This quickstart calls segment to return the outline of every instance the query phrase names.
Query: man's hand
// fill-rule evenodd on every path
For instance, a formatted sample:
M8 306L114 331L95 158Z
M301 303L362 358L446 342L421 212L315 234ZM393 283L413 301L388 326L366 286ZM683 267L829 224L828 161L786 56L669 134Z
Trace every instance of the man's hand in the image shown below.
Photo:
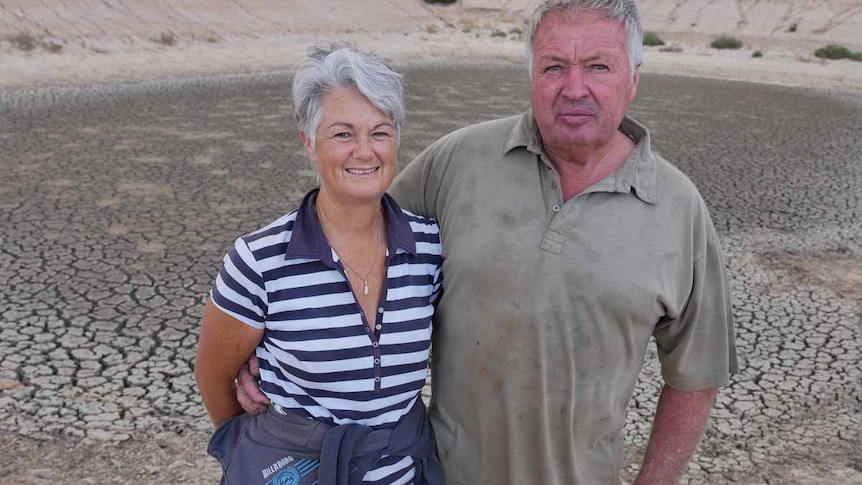
M641 469L634 485L669 485L676 484L703 435L718 389L713 388L695 392L685 392L677 391L665 385L661 393L649 442Z
M264 413L267 409L270 402L260 389L258 385L258 380L260 373L258 359L253 353L249 358L247 364L240 367L237 377L236 397L245 412L255 414Z

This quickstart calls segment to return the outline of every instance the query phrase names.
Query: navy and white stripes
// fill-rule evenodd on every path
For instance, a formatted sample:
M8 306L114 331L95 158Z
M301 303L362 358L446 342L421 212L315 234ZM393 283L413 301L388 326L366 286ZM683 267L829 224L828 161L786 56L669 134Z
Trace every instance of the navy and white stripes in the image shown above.
M261 387L275 405L332 424L356 423L374 427L392 427L418 399L426 377L432 327L433 304L441 292L442 262L439 228L436 222L401 210L388 195L382 200L387 226L387 278L377 313L366 317L376 320L366 325L338 258L325 239L314 211L315 190L307 195L297 210L256 231L240 238L226 257L212 292L212 300L222 311L255 328L264 329L264 339L257 351L261 367ZM412 459L386 457L364 477L366 482L385 484L408 483L413 477Z

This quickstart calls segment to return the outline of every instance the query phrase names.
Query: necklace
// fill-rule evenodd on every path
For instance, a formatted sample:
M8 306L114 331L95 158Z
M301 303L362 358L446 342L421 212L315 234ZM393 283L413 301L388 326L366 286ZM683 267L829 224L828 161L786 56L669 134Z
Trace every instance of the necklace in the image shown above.
M380 239L376 233L376 238L375 249L373 255L372 261L364 277L358 272L349 265L346 259L342 258L340 260L344 265L348 269L352 272L358 277L363 280L364 286L363 291L363 295L368 295L369 289L367 280L371 273L374 267L376 262L379 249L379 245Z
M343 264L343 266L354 274L363 281L363 295L368 295L369 291L368 283L367 281L375 265L379 251L379 242L380 244L379 229L375 233L375 247L371 263L364 277L350 265L345 258L340 258L340 260ZM318 213L324 217L322 218L329 222L325 214L322 210L318 210Z

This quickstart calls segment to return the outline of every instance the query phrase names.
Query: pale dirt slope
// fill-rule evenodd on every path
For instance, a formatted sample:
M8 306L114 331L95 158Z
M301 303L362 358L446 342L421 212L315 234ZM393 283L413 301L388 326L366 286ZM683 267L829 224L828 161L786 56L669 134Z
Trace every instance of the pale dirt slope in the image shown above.
M454 6L430 6L419 0L70 0L49 2L38 0L5 0L0 3L0 87L67 84L152 79L169 76L256 72L290 68L304 53L308 45L334 39L352 40L397 62L457 59L486 59L519 62L524 58L520 33L528 14L539 0L463 0ZM862 51L862 0L642 0L639 5L647 29L657 31L680 52L662 52L656 48L647 48L643 71L718 77L855 91L862 91L862 63L847 61L823 61L812 57L813 50L829 43L840 43L855 51ZM745 49L733 52L710 50L708 42L719 34L731 34L745 41ZM33 50L23 51L10 40L23 33L36 41ZM766 54L761 60L750 57L755 48Z

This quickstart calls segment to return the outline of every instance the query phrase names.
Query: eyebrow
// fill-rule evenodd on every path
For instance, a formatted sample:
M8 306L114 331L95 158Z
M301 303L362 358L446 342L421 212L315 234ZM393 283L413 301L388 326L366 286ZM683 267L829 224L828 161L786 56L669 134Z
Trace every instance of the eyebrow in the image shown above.
M340 121L336 121L327 126L330 128L336 127L343 126L347 128L353 129L354 125L352 123ZM373 126L372 129L373 130L386 126L387 127L395 128L394 124L390 122L383 122Z
M606 58L614 58L618 57L613 53L603 49L599 49L588 57L583 59L583 62L588 62ZM551 54L547 55L541 56L537 60L547 62L562 62L569 63L569 58L557 54Z

